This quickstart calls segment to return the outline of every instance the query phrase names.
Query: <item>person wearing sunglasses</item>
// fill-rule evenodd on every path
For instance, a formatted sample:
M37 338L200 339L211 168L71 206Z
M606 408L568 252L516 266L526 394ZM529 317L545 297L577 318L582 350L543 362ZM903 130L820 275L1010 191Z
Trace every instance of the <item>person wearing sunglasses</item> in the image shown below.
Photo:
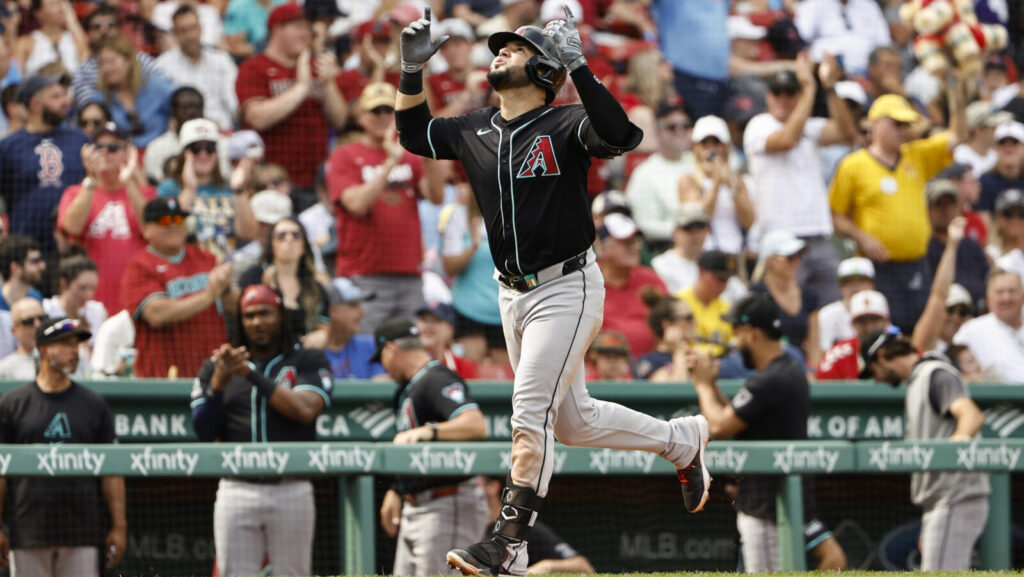
M691 344L697 341L695 316L687 303L672 296L660 295L648 292L644 296L645 304L649 305L648 325L657 339L655 350L636 359L636 377L654 382L684 382L690 380L686 360L686 354Z
M105 125L111 121L110 113L104 104L97 102L91 102L79 110L77 116L77 126L88 135L91 140L95 141Z
M57 222L58 229L68 240L81 245L97 265L100 278L106 281L98 285L95 297L108 310L117 311L121 309L119 280L130 258L139 250L145 247L141 219L146 202L157 194L148 183L138 166L139 154L126 135L111 121L100 128L94 142L82 148L81 155L87 174L81 184L66 188L59 204Z
M34 356L36 345L35 333L38 327L47 317L39 300L29 297L24 297L13 304L10 311L11 329L15 342L16 348L0 360L0 378L5 379L28 381L33 380L36 375L36 360Z
M992 169L980 176L981 194L975 207L989 224L998 219L998 209L995 204L1004 191L1012 189L1024 190L1024 124L1012 120L997 126L994 133L994 146L996 153L996 162Z
M211 252L221 259L233 253L238 245L255 237L257 228L248 195L233 193L220 168L218 149L220 135L216 122L203 118L196 118L183 123L180 132L180 151L171 174L158 187L159 196L177 198L184 210L192 212L195 219L193 232L200 247Z

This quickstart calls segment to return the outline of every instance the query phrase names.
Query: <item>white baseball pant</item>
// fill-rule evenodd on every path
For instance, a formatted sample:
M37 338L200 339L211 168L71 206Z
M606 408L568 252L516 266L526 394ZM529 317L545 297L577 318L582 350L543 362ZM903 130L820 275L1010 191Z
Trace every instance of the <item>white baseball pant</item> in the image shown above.
M95 547L36 547L13 549L11 553L10 569L12 577L99 577L99 550Z
M460 484L455 494L432 498L430 490L415 495L416 504L407 502L403 505L393 573L396 577L411 575L447 575L460 573L451 569L444 560L446 552L464 543L478 541L484 534L491 517L487 499L476 477Z
M986 524L989 506L987 496L980 496L950 504L946 503L937 505L925 511L922 517L920 538L921 552L921 571L941 570L946 571L956 571L969 570L971 566L971 557L974 547Z

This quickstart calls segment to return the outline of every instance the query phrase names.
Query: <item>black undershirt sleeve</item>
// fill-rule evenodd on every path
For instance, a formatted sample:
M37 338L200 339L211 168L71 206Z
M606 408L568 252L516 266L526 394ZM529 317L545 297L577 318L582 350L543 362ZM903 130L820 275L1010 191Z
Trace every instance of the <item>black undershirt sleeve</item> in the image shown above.
M584 107L588 115L593 128L603 141L609 144L623 146L629 143L632 126L625 111L614 97L598 80L588 66L582 66L571 74L572 79Z

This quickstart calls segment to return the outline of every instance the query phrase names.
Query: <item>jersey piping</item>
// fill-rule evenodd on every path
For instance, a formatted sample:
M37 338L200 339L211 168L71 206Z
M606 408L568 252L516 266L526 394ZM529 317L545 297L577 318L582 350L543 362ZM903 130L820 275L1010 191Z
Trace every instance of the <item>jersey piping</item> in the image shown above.
M551 112L555 108L548 108L538 116L512 131L509 137L508 150L509 148L508 159L509 199L511 208L513 240L515 251L516 267L520 275L524 274L520 261L515 212L515 194L514 190L515 172L513 167L514 147L514 138L517 133ZM499 161L499 193L501 196L501 204L505 203L501 184L500 163ZM499 160L501 155L501 140L499 134L499 141L498 154Z

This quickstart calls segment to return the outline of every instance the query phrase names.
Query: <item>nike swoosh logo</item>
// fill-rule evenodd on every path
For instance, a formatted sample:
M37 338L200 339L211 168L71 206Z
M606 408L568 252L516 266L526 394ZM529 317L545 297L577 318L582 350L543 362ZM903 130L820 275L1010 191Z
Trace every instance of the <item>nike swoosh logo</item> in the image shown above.
M482 129L478 129L475 133L479 136L482 136L491 132L493 131L490 129L485 129L487 130Z

